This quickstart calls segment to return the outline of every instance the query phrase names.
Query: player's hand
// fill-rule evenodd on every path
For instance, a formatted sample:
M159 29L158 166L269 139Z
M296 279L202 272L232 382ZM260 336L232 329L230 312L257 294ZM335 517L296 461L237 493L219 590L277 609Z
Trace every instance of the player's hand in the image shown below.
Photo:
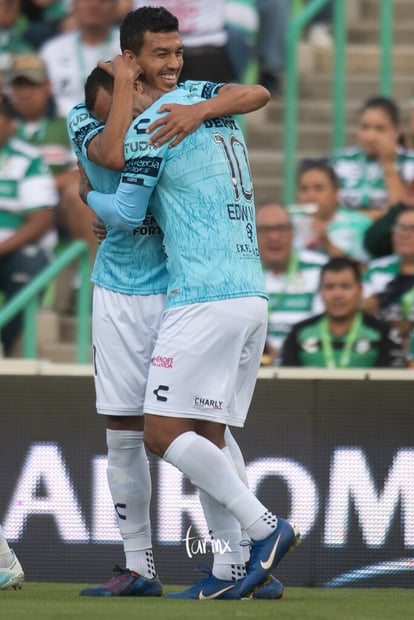
M100 219L96 217L92 222L92 229L95 236L98 244L101 244L104 239L105 239L107 235L107 231L105 225L101 221Z
M79 160L78 159L77 164L79 172L79 195L83 202L87 205L87 197L89 192L93 189L85 171Z
M118 77L125 77L132 80L132 81L136 79L143 73L141 67L132 58L118 54L109 61L104 61L102 60L98 61L98 67L106 71L111 76L115 78Z
M158 129L155 134L151 136L149 143L159 147L170 140L169 149L180 143L184 138L198 128L203 120L198 104L188 106L179 104L163 104L157 112L162 113L168 112L168 114L157 120L149 126L146 133L150 133Z

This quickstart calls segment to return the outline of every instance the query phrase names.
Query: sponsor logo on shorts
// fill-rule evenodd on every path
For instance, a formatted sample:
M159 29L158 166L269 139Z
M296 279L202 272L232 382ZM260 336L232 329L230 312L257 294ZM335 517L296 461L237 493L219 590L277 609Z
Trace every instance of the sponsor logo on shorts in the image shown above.
M168 368L172 368L173 366L173 357L156 356L151 359L151 365L157 367Z
M159 385L157 389L153 390L153 392L156 397L158 401L165 402L168 400L167 397L159 393L161 392L165 392L169 391L169 387L164 385Z
M222 410L223 408L223 401L221 401L199 397L195 397L193 404L193 407L196 408L200 409L204 409L209 408L207 409Z

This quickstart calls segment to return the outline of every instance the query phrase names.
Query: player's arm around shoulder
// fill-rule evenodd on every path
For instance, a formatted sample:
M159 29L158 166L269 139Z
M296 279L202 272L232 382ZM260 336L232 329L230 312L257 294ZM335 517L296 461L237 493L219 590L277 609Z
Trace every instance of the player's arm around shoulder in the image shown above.
M170 140L170 148L176 146L188 135L197 129L205 120L227 115L244 114L257 110L265 106L270 99L270 92L261 85L245 85L230 83L221 86L217 91L217 95L188 106L177 104L166 104L161 106L159 112L166 115L154 122L149 128L148 133L152 133L151 142L160 146Z
M218 115L229 114L245 114L259 109L263 107L269 102L271 95L269 91L264 87L258 84L246 85L233 83L229 83L223 85L219 90L217 96L209 101L218 107ZM205 118L211 118L210 115Z

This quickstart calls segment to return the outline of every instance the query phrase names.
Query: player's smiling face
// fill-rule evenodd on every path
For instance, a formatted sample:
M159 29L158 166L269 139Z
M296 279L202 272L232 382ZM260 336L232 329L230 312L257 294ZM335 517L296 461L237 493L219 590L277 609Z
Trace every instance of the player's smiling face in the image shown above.
M147 31L145 33L143 46L139 55L133 55L136 61L143 71L143 79L156 88L164 92L169 92L176 88L183 64L183 45L178 32L159 32L155 33Z

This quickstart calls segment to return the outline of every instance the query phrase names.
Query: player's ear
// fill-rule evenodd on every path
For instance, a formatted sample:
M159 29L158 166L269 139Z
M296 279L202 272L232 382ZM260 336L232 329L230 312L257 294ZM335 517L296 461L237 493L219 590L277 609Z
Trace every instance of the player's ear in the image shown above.
M133 84L133 87L136 93L140 95L143 91L143 85L141 81L139 80L135 80Z
M132 60L135 60L136 56L135 55L132 51L128 50L123 50L122 53L122 55Z

